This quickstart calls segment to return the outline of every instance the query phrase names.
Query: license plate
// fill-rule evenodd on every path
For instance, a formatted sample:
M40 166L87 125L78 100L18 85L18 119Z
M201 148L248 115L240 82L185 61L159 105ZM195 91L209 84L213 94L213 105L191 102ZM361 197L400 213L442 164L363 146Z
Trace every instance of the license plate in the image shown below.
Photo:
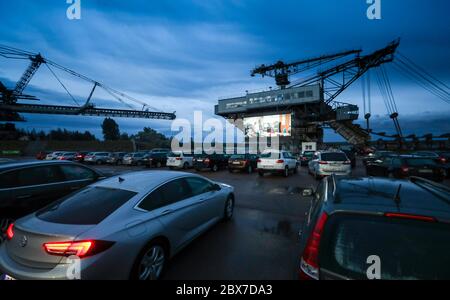
M419 173L432 173L432 170L428 169L422 169L424 170L419 170Z
M233 162L234 165L240 165L240 162Z
M2 280L16 280L16 279L6 274L4 275L3 276Z
M197 162L203 162L203 160L197 160Z

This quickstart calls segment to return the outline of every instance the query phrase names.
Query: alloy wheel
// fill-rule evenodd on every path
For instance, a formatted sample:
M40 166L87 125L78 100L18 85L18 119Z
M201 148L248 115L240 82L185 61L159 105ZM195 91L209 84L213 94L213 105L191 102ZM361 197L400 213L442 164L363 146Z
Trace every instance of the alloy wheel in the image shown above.
M144 254L139 265L139 280L157 280L161 275L164 267L165 261L165 253L163 248L158 245L154 245Z

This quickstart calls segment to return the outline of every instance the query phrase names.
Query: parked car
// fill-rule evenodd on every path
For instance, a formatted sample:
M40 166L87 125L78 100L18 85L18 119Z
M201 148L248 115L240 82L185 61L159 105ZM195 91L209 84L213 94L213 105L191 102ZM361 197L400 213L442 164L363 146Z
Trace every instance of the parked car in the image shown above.
M7 241L0 246L0 269L10 277L18 279L67 279L70 255L75 255L82 259L80 274L82 279L137 279L144 280L161 278L168 260L197 237L219 221L232 219L234 207L234 190L232 186L215 182L195 174L167 171L147 171L145 172L133 172L110 178L94 184L10 225ZM28 239L24 245L23 239L25 235Z
M154 152L152 151L144 156L143 160L143 164L147 167L153 167L160 168L164 166L166 166L168 152Z
M76 153L74 161L81 163L84 162L85 156L91 152L85 151L81 151Z
M298 169L298 161L290 152L286 151L270 150L272 151L266 151L262 153L257 161L258 174L263 177L265 173L278 173L282 174L287 178L292 170L293 173L297 173Z
M48 154L47 155L45 159L46 160L56 160L58 156L59 156L65 151L55 151L57 152L52 152Z
M306 188L303 192L304 196L312 196L310 208L300 232L300 260L299 279L335 279L339 280L356 279L362 280L374 275L369 269L377 260L380 264L379 280L450 279L450 258L449 254L450 248L450 189L442 185L416 177L409 180L390 180L382 178L339 178L331 176L321 181L316 191Z
M398 155L391 151L375 151L377 152L370 153L366 156L363 159L363 164L366 165L369 163L370 163L377 160L381 157L387 156L390 155Z
M123 165L138 166L142 166L144 165L144 161L143 160L146 153L142 152L136 152L134 153L129 153L125 155L124 156L122 162Z
M440 164L436 163L434 159L430 158L425 158L408 155L404 155L402 156L389 156L383 157L378 160L368 164L366 167L366 172L368 176L390 177L399 178L406 178L412 176L417 176L440 182L445 178L445 173L444 169Z
M198 154L200 155L195 155L193 160L194 166L194 168L198 171L200 171L206 169L216 172L221 169L225 169L228 165L228 156L223 154Z
M231 155L228 161L228 170L231 172L237 171L241 171L245 172L249 174L253 173L253 171L257 170L257 166L258 156L254 154L234 154L236 155Z
M89 164L94 164L101 165L106 163L111 154L112 153L106 152L90 152L85 156L84 161L85 162Z
M123 161L124 156L128 153L124 152L113 152L115 153L111 153L111 154L106 161L107 164L116 165L120 165L124 162Z
M31 162L12 162L0 164L0 219L16 219L26 215L72 192L92 183L104 178L104 175L88 167L78 164L66 161L35 161Z
M438 151L439 157L440 162L446 173L446 177L449 178L450 178L450 151Z
M315 152L316 151L305 151L300 155L299 159L301 167L302 166L307 166L309 162L312 158Z
M40 151L36 154L35 158L36 156L36 159L41 160L45 160L48 154L50 154L50 152L46 151Z
M348 159L350 160L351 164L351 168L355 168L356 166L356 152L352 150L348 149L341 149L341 151L345 153Z
M75 157L77 153L75 152L64 152L59 156L58 155L57 160L67 160L71 161L75 160Z
M167 155L167 160L166 164L169 168L174 169L176 168L181 169L181 168L185 169L192 168L193 166L193 155L191 154L186 154L181 151L175 151L168 154Z
M309 173L317 179L334 174L337 175L351 175L351 162L343 151L319 151L314 154L312 159L308 165Z

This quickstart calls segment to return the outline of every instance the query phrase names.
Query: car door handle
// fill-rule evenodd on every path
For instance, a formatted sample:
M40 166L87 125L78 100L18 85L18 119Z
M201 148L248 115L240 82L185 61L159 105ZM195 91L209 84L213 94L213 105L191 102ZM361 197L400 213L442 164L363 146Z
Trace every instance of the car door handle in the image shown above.
M75 191L73 190L78 190L82 187L76 186L72 186L74 187L70 187L70 190Z
M171 212L172 214L172 210L168 209L170 210L166 210L164 211L160 214L161 216L170 214Z
M30 198L33 196L30 194L26 195L22 195L15 197L18 199L25 199Z
M207 199L208 198L202 198L201 200L200 198L198 202L201 203L205 202Z

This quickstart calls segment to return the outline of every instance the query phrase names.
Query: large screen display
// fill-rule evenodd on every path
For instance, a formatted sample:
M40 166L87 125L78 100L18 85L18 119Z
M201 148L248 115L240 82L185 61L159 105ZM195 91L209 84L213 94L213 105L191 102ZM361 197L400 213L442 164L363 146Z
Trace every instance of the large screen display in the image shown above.
M245 135L249 137L255 137L259 136L263 137L284 136L291 136L291 114L282 114L280 115L275 115L243 118L243 122L245 131Z

